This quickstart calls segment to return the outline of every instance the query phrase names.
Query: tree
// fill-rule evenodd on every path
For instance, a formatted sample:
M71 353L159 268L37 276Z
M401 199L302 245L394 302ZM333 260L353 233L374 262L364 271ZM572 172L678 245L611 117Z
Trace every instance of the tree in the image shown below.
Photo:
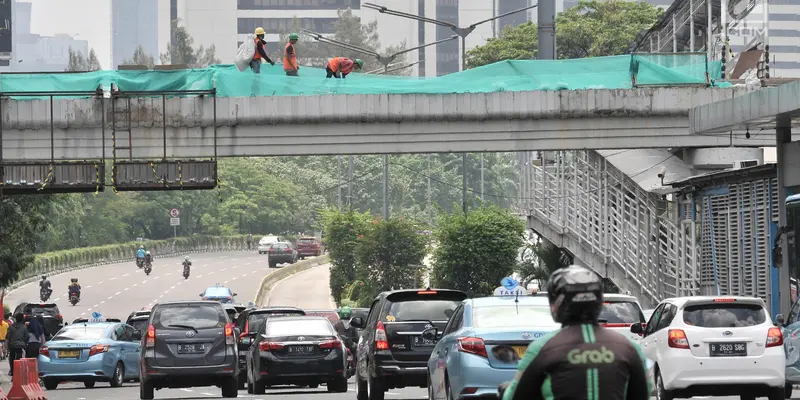
M582 0L578 5L559 14L556 19L556 36L558 57L562 59L607 56L623 54L627 51L629 45L640 31L654 25L664 11L645 2L633 2L620 0L600 1L592 1ZM467 52L467 66L472 68L504 60L515 60L534 59L537 55L538 32L536 24L526 23L515 27L507 27L499 38L489 39L486 44L473 48Z
M77 50L73 50L70 46L68 50L68 65L66 71L74 72L85 71L96 71L101 69L101 66L94 50L92 48L89 53L88 58L83 55L81 51Z
M326 209L321 212L324 235L324 242L330 258L330 289L335 301L340 304L344 290L350 283L356 280L356 267L357 263L356 252L359 237L366 231L371 218L368 213L362 213L351 210L344 212L333 209Z
M40 233L45 227L46 223L43 210L50 200L50 196L12 196L0 198L0 213L3 217L3 222L0 226L0 271L0 287L6 287L15 281L20 272L30 265L34 258L34 254Z
M377 29L377 20L364 24L359 16L354 15L351 10L338 10L338 19L335 26L334 40L374 51L383 55L391 55L406 48L405 43L395 46L389 46L382 50ZM338 56L347 57L353 59L362 59L365 63L362 72L368 72L382 67L373 56L349 50L336 46L320 43L309 37L305 36L298 42L297 50L301 64L324 68L330 58ZM405 64L405 54L397 57L394 63L399 64ZM388 73L392 75L408 75L408 69ZM293 32L299 32L299 22L295 19L293 23ZM281 43L286 43L288 39L288 32L281 35Z
M175 40L168 45L167 52L160 55L160 60L162 64L185 64L192 68L200 68L215 64L221 64L220 60L216 58L215 49L214 44L205 49L202 45L196 48L193 47L194 40L188 32L185 27L179 25L179 21L176 20L172 22L174 32Z
M504 277L511 275L516 267L518 251L523 242L524 222L508 210L494 205L473 208L467 215L458 211L440 216L438 228L433 233L438 244L433 253L433 269L431 278L434 286L463 290L471 296L490 295Z
M131 59L127 59L123 61L123 64L130 65L144 65L151 69L154 67L155 63L154 57L146 52L141 44L135 50L133 55Z
M372 297L383 291L398 289L418 288L420 284L418 271L427 252L427 241L425 237L418 233L418 228L412 223L401 217L394 217L387 220L376 219L368 225L363 235L358 237L356 252L357 267L356 272L356 278L368 283L373 292L367 297Z

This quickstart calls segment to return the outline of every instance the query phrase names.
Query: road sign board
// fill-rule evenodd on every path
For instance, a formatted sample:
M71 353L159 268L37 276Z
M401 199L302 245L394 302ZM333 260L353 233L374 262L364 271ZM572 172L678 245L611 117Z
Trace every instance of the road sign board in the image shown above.
M180 215L180 211L176 208L172 208L169 213L170 217L175 218L179 217Z
M170 226L180 226L180 218L170 218Z

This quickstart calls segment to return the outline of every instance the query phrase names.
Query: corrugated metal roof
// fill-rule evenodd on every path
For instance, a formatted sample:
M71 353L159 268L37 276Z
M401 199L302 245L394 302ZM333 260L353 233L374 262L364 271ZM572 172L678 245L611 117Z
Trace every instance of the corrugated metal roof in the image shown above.
M692 168L677 156L665 149L630 149L626 150L596 150L599 154L606 158L611 164L637 183L643 189L647 191L662 194L674 192L673 188L669 186L670 182L683 180L694 175ZM665 171L664 186L662 186L661 179L657 176L663 170Z

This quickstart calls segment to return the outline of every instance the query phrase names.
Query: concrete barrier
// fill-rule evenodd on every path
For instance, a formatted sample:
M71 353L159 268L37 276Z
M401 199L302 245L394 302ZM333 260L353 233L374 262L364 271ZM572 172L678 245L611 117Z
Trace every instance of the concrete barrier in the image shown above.
M321 256L300 261L294 264L280 268L279 270L268 274L264 277L253 301L258 306L262 306L266 305L266 301L269 293L273 286L280 281L290 276L330 262L328 254Z

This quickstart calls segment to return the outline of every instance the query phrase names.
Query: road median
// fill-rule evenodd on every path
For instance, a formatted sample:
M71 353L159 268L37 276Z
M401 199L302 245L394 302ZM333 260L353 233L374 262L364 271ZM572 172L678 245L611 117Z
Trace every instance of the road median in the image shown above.
M329 263L329 255L325 255L300 261L294 264L281 268L277 271L266 275L263 279L253 301L256 305L261 306L267 305L269 294L273 287L280 281L293 275L310 269L322 265Z

